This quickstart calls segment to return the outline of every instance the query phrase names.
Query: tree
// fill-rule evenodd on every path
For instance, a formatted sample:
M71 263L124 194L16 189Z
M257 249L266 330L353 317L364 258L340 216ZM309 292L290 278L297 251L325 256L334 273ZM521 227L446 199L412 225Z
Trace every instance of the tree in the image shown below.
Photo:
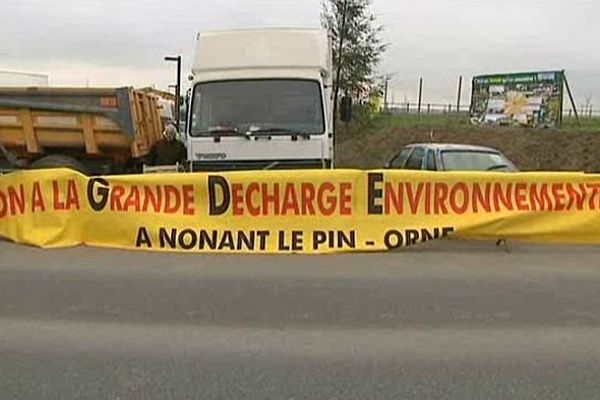
M372 85L374 80L374 73L386 48L380 37L383 27L378 25L375 16L370 12L371 0L323 0L321 17L323 27L328 30L333 42L334 84L334 115L337 115L337 105L340 94L349 95L356 99L365 85Z

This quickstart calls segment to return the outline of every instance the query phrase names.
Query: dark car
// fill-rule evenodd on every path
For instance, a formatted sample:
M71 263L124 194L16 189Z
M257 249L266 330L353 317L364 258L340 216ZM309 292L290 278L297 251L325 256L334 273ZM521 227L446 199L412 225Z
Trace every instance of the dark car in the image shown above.
M457 144L426 143L408 145L386 162L385 168L396 169L424 170L437 171L498 171L513 172L518 170L513 163L509 160L499 151L491 148L478 146Z

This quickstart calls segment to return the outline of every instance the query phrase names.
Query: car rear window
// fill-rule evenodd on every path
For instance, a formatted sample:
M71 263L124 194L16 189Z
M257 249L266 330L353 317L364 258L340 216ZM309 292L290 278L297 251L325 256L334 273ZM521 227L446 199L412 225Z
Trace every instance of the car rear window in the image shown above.
M493 152L477 151L446 150L441 153L441 157L443 164L444 170L449 171L470 171L474 170L481 171L486 171L492 169L502 169L501 166L507 166L508 168L509 163L501 154Z

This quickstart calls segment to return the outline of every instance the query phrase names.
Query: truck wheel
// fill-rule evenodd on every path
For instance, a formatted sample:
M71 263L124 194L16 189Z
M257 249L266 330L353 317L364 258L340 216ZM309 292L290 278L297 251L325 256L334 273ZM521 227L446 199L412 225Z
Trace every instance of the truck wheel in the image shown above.
M31 163L30 166L31 169L59 168L69 168L77 171L86 175L89 173L84 166L77 160L71 157L62 155L50 155L41 158Z

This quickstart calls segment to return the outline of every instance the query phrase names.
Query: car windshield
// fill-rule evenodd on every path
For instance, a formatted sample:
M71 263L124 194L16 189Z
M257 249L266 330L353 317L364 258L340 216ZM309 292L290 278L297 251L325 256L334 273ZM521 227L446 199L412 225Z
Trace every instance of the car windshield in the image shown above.
M511 163L500 154L495 152L485 151L459 150L447 150L441 152L441 157L443 164L444 170L449 171L477 171L500 170L507 170L511 169Z
M322 101L320 85L317 81L272 79L274 80L255 80L225 81L196 84L192 105L191 136L209 135L266 134L288 134L292 133L321 134L325 131Z

